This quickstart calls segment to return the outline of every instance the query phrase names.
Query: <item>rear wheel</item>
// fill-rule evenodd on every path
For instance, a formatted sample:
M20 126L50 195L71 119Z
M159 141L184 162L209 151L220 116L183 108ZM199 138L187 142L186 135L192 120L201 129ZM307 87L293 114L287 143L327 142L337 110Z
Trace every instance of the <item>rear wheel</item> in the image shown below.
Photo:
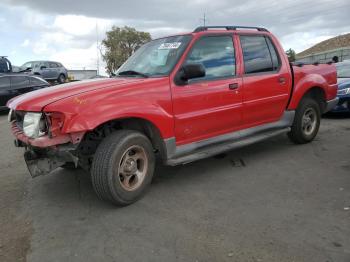
M93 161L91 172L92 183L96 193L102 199L113 203L117 205L128 205L138 200L145 192L152 180L155 163L155 158L152 145L147 137L140 132L128 130L119 130L104 139L99 146L96 151Z
M65 75L64 74L60 74L57 80L59 82L57 83L63 84L61 83L65 83L66 79Z
M295 143L302 144L310 142L314 139L318 132L320 124L321 113L319 104L313 99L308 97L304 97L300 103L296 111L294 121L291 130L288 134L289 138Z

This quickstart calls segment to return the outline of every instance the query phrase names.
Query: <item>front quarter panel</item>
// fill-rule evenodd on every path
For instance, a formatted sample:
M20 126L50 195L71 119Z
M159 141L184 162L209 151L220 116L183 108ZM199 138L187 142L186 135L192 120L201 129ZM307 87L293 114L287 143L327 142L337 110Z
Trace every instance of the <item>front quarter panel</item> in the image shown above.
M92 130L102 124L112 120L135 117L147 120L154 124L159 130L163 138L168 138L173 136L174 128L170 90L169 89L169 80L166 76L166 78L146 80L131 86L119 87L111 87L95 92L90 92L70 97L49 105L43 109L47 112L60 112L64 113L65 117L64 125L62 129L62 133L72 133Z

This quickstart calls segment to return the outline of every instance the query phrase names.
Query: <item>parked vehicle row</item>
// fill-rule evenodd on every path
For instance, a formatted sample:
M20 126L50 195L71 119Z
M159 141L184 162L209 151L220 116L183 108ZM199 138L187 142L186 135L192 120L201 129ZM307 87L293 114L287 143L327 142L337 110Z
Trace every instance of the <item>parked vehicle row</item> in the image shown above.
M68 71L61 63L53 61L31 61L24 63L21 67L17 68L12 66L10 61L4 56L0 56L0 73L24 73L31 74L39 76L44 79L50 81L56 81L61 84L65 82L68 78Z
M29 61L31 62L27 62L20 67L20 70L32 74L37 75L41 77L46 80L55 81L59 83L64 83L68 78L68 72L67 70L61 63L52 61Z
M278 40L266 28L252 27L223 26L219 27L200 27L190 33L156 39L139 48L121 67L114 79L99 79L72 83L31 92L8 102L10 110L9 118L17 146L25 148L24 157L32 177L49 174L58 167L80 167L90 172L94 189L99 197L118 205L128 205L140 198L151 183L157 156L165 165L179 165L218 154L222 152L250 144L285 132L293 142L299 144L311 142L318 133L322 114L328 111L337 104L337 78L334 64L291 66Z
M346 61L335 64L337 68L338 82L338 90L337 95L339 99L339 101L337 105L332 111L333 112L350 112L350 61Z
M36 76L29 76L25 74L14 74L0 74L0 110L8 109L6 106L6 104L10 99L23 94L50 86L48 82L41 78Z

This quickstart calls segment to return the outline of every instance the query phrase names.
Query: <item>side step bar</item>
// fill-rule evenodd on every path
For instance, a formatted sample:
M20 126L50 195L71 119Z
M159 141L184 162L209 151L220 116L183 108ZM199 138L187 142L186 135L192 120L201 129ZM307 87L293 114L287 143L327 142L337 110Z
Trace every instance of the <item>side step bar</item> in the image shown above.
M281 134L286 133L290 131L290 126L285 128L271 131L264 132L244 138L242 138L233 141L229 141L199 149L199 150L192 153L175 158L167 159L166 164L172 166L189 163L198 160L206 158L228 151L239 148L261 141Z

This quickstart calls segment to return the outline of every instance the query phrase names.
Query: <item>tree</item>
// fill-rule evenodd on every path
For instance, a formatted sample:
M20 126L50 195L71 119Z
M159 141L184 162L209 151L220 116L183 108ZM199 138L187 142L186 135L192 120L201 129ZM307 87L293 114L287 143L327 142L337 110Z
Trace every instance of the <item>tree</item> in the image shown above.
M142 32L130 27L124 26L126 27L121 28L113 26L111 31L106 32L106 39L102 40L102 44L105 50L103 57L107 65L106 69L109 74L111 74L117 70L140 46L147 42L151 40L151 35L147 32Z
M286 51L286 53L288 57L289 62L294 62L296 59L296 54L294 50L290 48Z

